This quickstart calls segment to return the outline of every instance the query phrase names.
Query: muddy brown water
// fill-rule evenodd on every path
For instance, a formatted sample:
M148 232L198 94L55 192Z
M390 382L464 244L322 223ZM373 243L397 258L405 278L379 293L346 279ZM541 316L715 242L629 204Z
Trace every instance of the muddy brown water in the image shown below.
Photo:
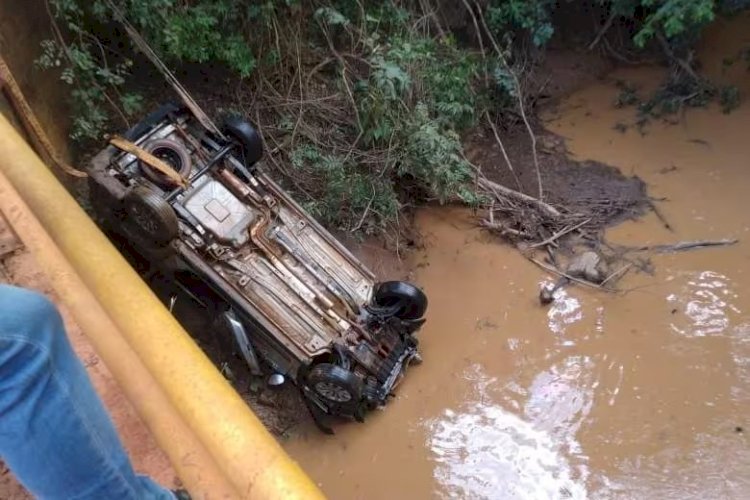
M637 68L617 71L611 79L580 90L547 115L549 129L566 137L569 150L577 158L607 162L648 181L651 196L668 198L660 207L676 231L668 232L654 215L613 228L607 236L617 243L650 244L709 238L740 238L736 246L654 257L656 276L628 275L621 285L632 290L624 295L608 295L580 288L568 288L551 308L541 308L536 298L540 286L553 280L516 253L475 229L469 213L454 208L424 210L417 222L426 239L426 249L415 257L415 278L430 296L429 322L421 333L425 364L411 369L392 403L365 423L339 425L336 436L322 436L309 425L284 445L332 499L448 498L747 498L750 487L750 120L750 103L726 116L715 107L689 111L677 125L654 123L643 136L632 128L624 134L613 129L614 123L633 121L633 110L612 108L617 91L611 80L624 79L649 86L663 77L658 69ZM712 60L721 61L721 49L750 44L750 31L729 26L716 28L707 45ZM730 74L746 93L750 87L745 67ZM707 68L721 77L719 66Z

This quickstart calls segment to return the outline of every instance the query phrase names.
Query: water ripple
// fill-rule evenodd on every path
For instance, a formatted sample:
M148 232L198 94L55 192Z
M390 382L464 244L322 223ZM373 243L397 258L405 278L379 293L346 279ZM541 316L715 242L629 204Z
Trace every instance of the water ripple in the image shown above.
M670 326L672 330L684 336L699 337L724 334L729 329L731 315L742 312L733 303L738 296L731 287L731 280L724 275L711 271L704 271L695 274L683 287L680 293L667 295L667 300L672 303L676 310L684 313L671 322Z
M467 377L475 381L476 395L458 410L448 409L438 418L428 422L428 444L436 464L433 477L441 484L440 495L447 498L538 499L582 499L587 498L581 471L573 468L564 452L578 447L573 438L577 425L569 426L566 439L560 440L559 431L567 419L579 421L573 415L587 413L591 401L576 402L576 396L555 398L547 391L549 379L543 376L532 384L530 398L525 410L528 421L506 410L488 396L487 392L494 379L483 377L475 367ZM562 408L557 410L563 421L557 427L542 419L545 407L551 399L563 399ZM546 374L554 378L560 374ZM568 374L577 373L578 367Z

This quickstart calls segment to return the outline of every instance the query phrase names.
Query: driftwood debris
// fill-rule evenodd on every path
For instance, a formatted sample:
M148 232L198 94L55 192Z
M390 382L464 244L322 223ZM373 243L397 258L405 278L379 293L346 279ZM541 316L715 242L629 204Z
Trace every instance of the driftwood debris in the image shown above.
M674 232L674 228L672 226L661 211L656 205L653 200L649 200L649 205L652 210L656 216L667 230Z
M628 263L620 268L613 272L601 282L600 286L604 286L608 283L614 280L618 280L628 272L633 265L634 264Z
M570 283L575 283L610 292L619 291L611 285L618 281L632 266L628 264L622 266L614 272L609 273L609 269L601 254L589 250L577 255L568 263L565 272L560 271L558 264L549 265L532 258L529 259L542 268L560 276L557 282L552 286L545 286L540 290L539 297L541 305L547 305L553 302L555 292Z
M479 186L500 198L508 198L515 201L528 204L536 208L549 217L558 219L562 217L562 213L557 209L551 205L531 196L525 194L511 189L496 183L484 177L479 177L478 182Z
M652 211L667 230L674 231L673 227L655 204L657 200L648 196L645 183L637 177L626 177L620 172L603 163L556 162L548 174L551 180L549 198L543 199L510 188L496 180L490 180L476 165L476 188L486 201L483 213L478 218L478 224L514 246L531 262L558 277L554 284L545 285L539 292L539 300L543 305L553 302L555 293L561 288L573 284L611 293L619 293L618 283L632 270L648 273L652 272L651 255L730 245L738 242L734 239L698 240L646 246L611 245L605 239L606 228L625 220L634 219ZM516 163L506 181L513 182Z
M605 277L600 266L601 256L588 250L569 263L565 271L561 271L558 265L549 265L530 256L526 257L536 265L561 277L552 287L544 287L540 290L539 299L542 306L554 302L554 293L564 286L570 283L575 283L592 288L609 292L618 292L613 284L618 281L634 266L634 262L628 262L624 254L640 252L673 253L715 247L732 245L737 243L738 239L721 239L717 240L706 240L684 241L673 244L654 245L626 248L610 258L626 261L623 265Z
M649 251L659 253L673 253L698 249L722 246L728 246L736 244L740 240L734 239L720 239L718 240L706 240L684 241L673 244L654 245L637 247L633 248L628 248L625 252L642 252Z
M573 226L568 226L557 232L549 238L546 239L538 243L533 244L528 248L535 248L542 247L546 245L553 243L560 238L580 228L591 221L591 218L589 218Z

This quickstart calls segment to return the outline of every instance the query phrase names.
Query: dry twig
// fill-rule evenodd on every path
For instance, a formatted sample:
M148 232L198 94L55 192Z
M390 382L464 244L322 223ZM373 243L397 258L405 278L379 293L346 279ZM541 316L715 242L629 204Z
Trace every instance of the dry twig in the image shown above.
M537 139L534 133L526 113L525 108L523 93L517 74L510 66L488 26L477 0L474 0L478 10L478 16L486 33L490 40L499 59L505 67L513 82L515 90L515 96L518 102L520 113L530 139L531 140L532 154L537 179L538 189L538 198L541 202L544 197L537 147Z
M628 263L612 273L601 282L600 286L603 286L614 279L619 279L632 267L632 263Z
M493 132L496 142L500 148L504 159L508 168L512 175L520 192L522 190L522 186L513 166L507 153L504 145L499 135L498 131L489 114L489 112L485 112L486 118Z
M588 47L589 51L593 50L612 25L616 17L616 13L613 8L613 10L606 21L602 27L599 31L594 39Z
M515 236L524 238L528 238L530 236L528 234L518 230L510 228L502 224L494 222L491 220L482 220L479 224L483 227L497 231L503 234L510 234Z
M547 245L555 241L565 235L575 230L580 228L591 221L591 218L589 218L571 227L567 227L557 232L550 237L538 243L533 244L528 247L531 249L536 248Z
M506 187L491 181L481 176L478 181L479 185L496 196L502 198L504 197L513 199L513 200L531 205L538 209L547 216L554 219L562 218L562 214L554 207L545 202L533 197Z

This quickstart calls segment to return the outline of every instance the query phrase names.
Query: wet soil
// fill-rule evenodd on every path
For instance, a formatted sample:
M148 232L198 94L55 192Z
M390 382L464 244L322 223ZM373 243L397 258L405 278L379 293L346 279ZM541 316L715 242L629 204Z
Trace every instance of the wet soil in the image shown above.
M483 176L494 182L544 201L560 210L564 216L558 219L551 219L531 205L513 204L499 210L495 205L495 218L502 226L524 234L520 239L535 242L541 241L564 228L587 220L583 229L595 239L601 230L627 220L636 219L652 209L652 201L649 197L646 183L636 175L627 175L617 168L599 161L575 159L569 155L563 138L540 125L534 125L542 190L540 197L531 139L524 126L517 124L506 132L500 127L498 131L512 168L508 164L492 130L476 129L467 140L467 158L480 169ZM504 234L511 241L518 241L518 237L513 234ZM487 219L488 213L482 210L481 218Z
M748 103L726 116L717 106L689 111L675 123L652 122L644 136L634 129L616 130L615 124L635 121L635 110L614 108L618 80L634 81L644 86L655 85L664 77L660 68L629 68L616 71L610 78L575 93L546 115L547 128L564 138L573 159L604 162L645 180L653 197L666 199L660 209L674 230L668 231L654 213L608 230L607 239L619 244L644 245L698 239L739 238L737 246L654 256L655 275L631 273L621 283L628 293L608 294L576 287L565 289L548 309L537 305L538 288L554 281L515 252L476 228L471 212L452 208L422 210L416 218L426 246L414 255L415 277L431 299L428 322L421 334L425 363L409 372L390 405L363 424L341 425L333 437L323 436L306 422L284 444L331 498L745 498L750 487L748 434L750 406L750 314L745 306L750 294L750 219L746 201L750 183L746 167L749 148L746 133L750 118ZM702 56L707 70L732 80L745 95L750 89L750 73L732 67L728 74L719 67L724 56L750 44L747 17L714 28Z
M578 34L564 33L553 40L552 44L527 76L524 85L533 132L536 138L538 158L543 187L542 200L584 217L596 218L595 227L611 225L641 216L649 207L646 185L640 178L600 161L589 160L580 161L568 155L565 138L545 127L544 123L533 116L541 110L556 106L574 91L606 79L613 68L612 62L595 51L575 50L568 47L581 45L571 42ZM512 113L504 113L504 122L496 123L496 130L511 164L510 169L492 129L484 119L462 139L467 158L481 169L482 174L494 182L539 198L537 176L530 137L520 116Z

